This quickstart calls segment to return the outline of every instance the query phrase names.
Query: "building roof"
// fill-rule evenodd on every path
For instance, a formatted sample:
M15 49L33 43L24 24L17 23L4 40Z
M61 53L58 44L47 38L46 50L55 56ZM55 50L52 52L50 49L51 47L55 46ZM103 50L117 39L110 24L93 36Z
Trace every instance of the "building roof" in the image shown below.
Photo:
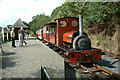
M24 24L20 18L19 18L14 25L10 26L12 27L17 28L23 27L24 28L30 28L28 26L24 25Z

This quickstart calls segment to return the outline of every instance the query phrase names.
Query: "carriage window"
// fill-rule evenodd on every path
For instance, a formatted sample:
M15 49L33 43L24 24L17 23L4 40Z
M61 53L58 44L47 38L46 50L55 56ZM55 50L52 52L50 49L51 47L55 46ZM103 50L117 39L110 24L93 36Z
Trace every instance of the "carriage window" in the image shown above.
M75 27L76 27L78 23L76 22L78 21L74 20L72 22L72 26Z
M61 21L60 24L63 28L64 27L66 26L66 22L65 21Z

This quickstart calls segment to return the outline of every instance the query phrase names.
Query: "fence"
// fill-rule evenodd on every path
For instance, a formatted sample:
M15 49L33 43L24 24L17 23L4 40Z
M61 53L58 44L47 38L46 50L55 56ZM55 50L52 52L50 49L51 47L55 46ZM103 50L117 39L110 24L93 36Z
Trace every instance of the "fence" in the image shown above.
M42 65L41 68L41 80L51 80L47 72L45 67Z
M2 42L10 40L10 29L9 31L8 27L0 27L0 32L2 36Z

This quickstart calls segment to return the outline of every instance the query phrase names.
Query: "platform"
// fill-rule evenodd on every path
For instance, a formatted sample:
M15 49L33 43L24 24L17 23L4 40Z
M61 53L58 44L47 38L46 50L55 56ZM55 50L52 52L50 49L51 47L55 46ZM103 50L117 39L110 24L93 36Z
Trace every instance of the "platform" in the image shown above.
M52 50L46 46L41 42L39 40L35 39L32 38L31 40L27 41L27 45L25 45L22 47L18 47L18 41L16 41L16 46L17 46L16 48L12 48L11 46L11 42L10 42L3 44L3 49L5 53L2 56L2 77L5 78L40 78L40 72L41 64L43 64L46 68L50 77L53 78L64 78L64 59L60 56L57 54Z

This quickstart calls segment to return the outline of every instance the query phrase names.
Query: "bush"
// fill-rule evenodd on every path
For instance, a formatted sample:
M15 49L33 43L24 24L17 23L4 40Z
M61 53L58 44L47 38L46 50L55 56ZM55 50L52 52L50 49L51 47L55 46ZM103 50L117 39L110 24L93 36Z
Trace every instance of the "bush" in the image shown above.
M28 34L32 37L35 37L35 35L33 31L28 32L31 34Z
M96 40L95 44L98 45L100 44L100 40Z

